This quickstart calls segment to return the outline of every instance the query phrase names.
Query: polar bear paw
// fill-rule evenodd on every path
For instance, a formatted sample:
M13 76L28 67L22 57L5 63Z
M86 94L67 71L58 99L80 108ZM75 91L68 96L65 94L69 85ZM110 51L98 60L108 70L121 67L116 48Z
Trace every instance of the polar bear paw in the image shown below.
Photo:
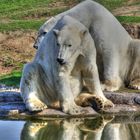
M41 129L47 126L47 122L33 122L29 124L28 129L29 133L31 136L35 136L40 130Z
M99 96L87 93L83 93L79 95L75 100L76 104L83 107L90 106L96 111L98 112L99 111L103 109L103 103L104 103L101 97L99 97Z
M91 95L93 96L87 100L90 104L91 107L96 111L100 113L103 111L104 111L108 108L110 108L114 107L114 104L112 103L113 102L107 99L104 99L101 97L95 95Z
M136 80L131 81L129 85L129 88L137 90L140 90L140 79L136 79Z
M93 95L89 98L87 98L87 101L92 108L97 112L101 111L102 109L103 111L104 106L102 98L99 97L95 95Z
M74 126L78 126L84 122L84 118L70 118L63 120L63 126L66 128L70 127L70 129Z
M107 99L108 100L105 100L103 104L104 104L104 110L108 109L109 108L113 108L114 106L113 102Z
M111 80L105 80L104 84L102 84L102 90L107 91L113 91L111 92L119 90L119 87L120 89L122 82L121 84L121 80L117 80L117 78L115 78Z
M28 99L26 102L26 108L30 111L32 112L41 111L47 108L47 107L43 102L36 98L31 98L33 99Z
M80 124L79 129L86 132L97 132L103 130L104 127L114 119L114 116L109 116L111 115L108 116L104 115L106 116L102 116L90 119L86 118L88 119L85 119L83 124ZM90 125L93 124L95 125Z
M101 117L96 117L98 118L89 119L85 119L84 123L79 125L79 129L85 132L96 132L101 130L101 128L102 130L104 126L103 123L104 125L103 118ZM95 125L92 125L93 124Z
M83 108L79 106L78 106L74 103L63 103L63 107L62 108L63 112L68 114L75 115L82 114L86 114L87 112L88 111Z

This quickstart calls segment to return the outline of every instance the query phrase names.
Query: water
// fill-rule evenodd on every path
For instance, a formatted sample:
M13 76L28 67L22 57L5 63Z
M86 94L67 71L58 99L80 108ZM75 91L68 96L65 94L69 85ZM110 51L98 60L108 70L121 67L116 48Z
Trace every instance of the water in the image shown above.
M0 140L20 140L20 134L24 126L25 122L23 121L0 121Z
M137 121L136 123L133 119L132 121L126 117L122 119L123 118L119 117L108 116L106 117L97 117L81 119L76 118L70 119L55 119L46 121L44 120L38 120L18 121L11 121L1 120L0 123L0 140L140 140L140 123Z

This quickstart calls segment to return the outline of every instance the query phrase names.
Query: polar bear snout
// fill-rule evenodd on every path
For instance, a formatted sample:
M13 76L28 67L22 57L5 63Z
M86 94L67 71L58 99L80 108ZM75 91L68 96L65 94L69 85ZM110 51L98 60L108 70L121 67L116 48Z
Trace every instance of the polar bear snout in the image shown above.
M61 65L64 65L66 63L64 59L60 58L57 58L57 62Z

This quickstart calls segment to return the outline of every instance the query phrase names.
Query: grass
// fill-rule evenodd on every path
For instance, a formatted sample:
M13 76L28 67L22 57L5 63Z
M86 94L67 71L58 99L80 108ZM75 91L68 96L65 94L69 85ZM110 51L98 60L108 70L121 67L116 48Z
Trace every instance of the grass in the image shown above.
M30 19L36 19L36 20L41 18L39 17L44 17L44 18L56 15L57 14L67 10L69 8L65 7L60 8L62 9L58 8L54 8L50 9L52 8L48 8L44 7L46 8L42 7L44 8L40 8L28 10L21 12L17 12L9 16L9 18L11 18L16 20L23 19L27 19L25 18Z
M0 30L1 32L8 31L23 30L27 29L26 30L30 29L37 30L46 19L48 17L55 15L68 9L69 6L55 6L55 3L58 0L1 0L0 3ZM65 4L65 0L61 0L58 2L64 2ZM52 3L54 6L51 6ZM74 0L75 2L78 0Z
M117 16L117 18L120 22L125 23L140 23L140 17L132 16Z
M8 23L9 24L1 23L0 24L0 32L9 31L22 30L20 29L25 30L29 30L27 29L32 30L38 30L41 25L46 21L46 19L43 19L39 20L14 20ZM116 18L122 23L140 23L140 17L128 16L117 16Z
M129 0L95 0L98 2L105 6L105 7L111 11L112 10L116 8L124 5L126 1L127 2Z
M118 91L115 91L121 93L127 92L125 93L140 93L140 91L138 90L132 89L125 87L120 88Z
M1 0L0 3L0 17L4 17L2 18L7 17L5 18L10 17L12 18L12 14L13 15L17 13L19 13L19 14L26 11L33 9L35 9L39 7L42 8L40 7L44 7L49 6L47 5L51 3L55 1L53 0Z
M39 28L41 24L43 24L45 20L15 20L8 23L9 24L1 23L0 24L0 30L1 32L5 31L9 31L22 30L20 29L25 30L32 29L33 30L37 30Z
M21 76L21 71L13 71L12 73L5 75L0 76L0 83L3 84L7 85L8 86L14 86L19 87L20 80Z
M46 19L46 17L48 17L53 16L66 10L70 8L70 2L67 0L60 0L59 2L60 4L58 5L56 4L57 0L1 0L0 3L0 30L1 32L8 31L23 30L27 29L26 30L30 29L37 30ZM116 1L108 0L98 0L98 2L102 4L110 10L111 10L123 5L127 0L114 0ZM72 0L71 3L77 3L83 0Z
M0 18L6 18L15 19L16 16L19 20L20 19L24 17L27 17L33 14L34 15L39 14L43 14L48 12L50 15L57 14L65 10L66 9L59 10L63 7L61 6L56 6L56 9L60 9L55 13L52 11L55 10L55 6L53 7L52 8L51 4L57 2L57 0L1 0L0 3ZM102 4L109 9L111 9L111 10L117 7L122 5L123 3L127 1L128 0L114 0L116 1L108 0L98 0L98 2ZM68 6L66 3L70 4L69 3L68 0L61 0L58 2L62 2L64 3ZM83 0L73 0L73 3L79 2Z

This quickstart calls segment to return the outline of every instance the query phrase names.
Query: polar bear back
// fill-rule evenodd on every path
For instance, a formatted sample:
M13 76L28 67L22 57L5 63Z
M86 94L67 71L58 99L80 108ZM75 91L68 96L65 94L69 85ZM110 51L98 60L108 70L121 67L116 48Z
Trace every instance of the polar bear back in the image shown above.
M48 30L52 28L56 24L59 19L65 15L68 15L74 18L79 21L88 28L90 32L92 37L94 38L95 42L97 48L103 47L105 48L109 46L121 48L119 49L127 49L127 47L131 39L130 35L127 32L124 28L114 16L104 7L96 2L95 2L91 0L87 0L83 2L82 2L76 6L69 10L60 14L55 16L51 21L52 21L52 26L48 26L48 22L44 23L40 29L44 29L47 28ZM102 45L103 44L105 45Z

